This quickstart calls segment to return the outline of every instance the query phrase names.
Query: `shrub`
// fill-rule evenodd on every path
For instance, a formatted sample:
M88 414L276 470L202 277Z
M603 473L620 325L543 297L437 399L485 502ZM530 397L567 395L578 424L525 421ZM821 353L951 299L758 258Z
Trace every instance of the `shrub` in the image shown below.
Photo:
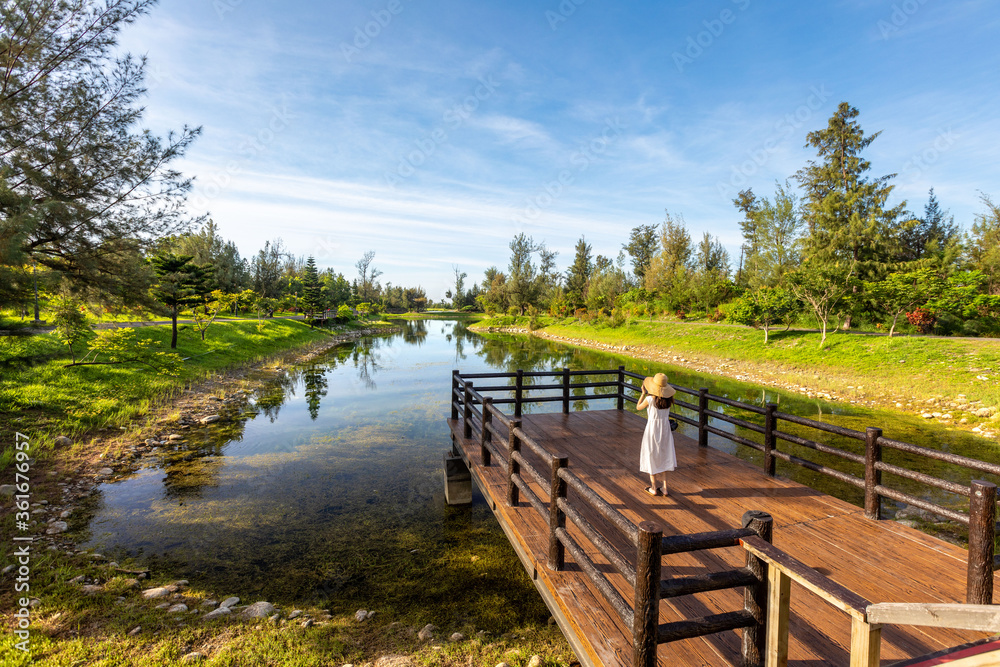
M341 304L337 309L337 319L345 322L350 320L353 316L353 312L351 308L345 304Z
M929 310L922 307L918 307L913 311L906 313L906 317L909 323L915 327L922 334L928 334L932 331L937 319L934 313Z
M726 319L726 315L719 309L717 307L714 312L708 313L707 318L710 322L715 323L721 322Z
M682 321L686 319L686 312L683 310L675 310L674 315L677 319Z

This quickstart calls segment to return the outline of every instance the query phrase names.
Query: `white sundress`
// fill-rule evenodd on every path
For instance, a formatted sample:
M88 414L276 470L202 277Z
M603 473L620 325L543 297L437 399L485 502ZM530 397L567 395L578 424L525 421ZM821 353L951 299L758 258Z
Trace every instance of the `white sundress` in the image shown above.
M672 433L669 422L669 409L659 410L651 401L647 408L647 423L642 440L640 454L640 471L649 474L654 474L676 470L676 458Z

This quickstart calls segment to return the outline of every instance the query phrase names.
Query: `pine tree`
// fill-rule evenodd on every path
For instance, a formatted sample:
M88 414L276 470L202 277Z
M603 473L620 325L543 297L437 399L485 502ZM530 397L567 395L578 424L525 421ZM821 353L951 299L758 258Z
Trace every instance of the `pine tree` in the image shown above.
M314 258L310 255L305 263L303 282L304 293L303 294L302 303L304 310L310 313L311 319L315 319L315 314L324 310L326 301L320 281L318 272Z
M566 278L566 296L569 302L574 309L582 307L586 303L587 289L594 268L591 256L591 246L585 242L585 237L581 236L575 247L575 256L574 261L567 271Z
M167 308L172 324L171 350L177 348L177 322L179 314L186 306L198 303L206 292L210 292L210 269L206 267L198 267L192 263L192 255L176 255L172 253L159 253L150 259L157 278L157 283L151 291L153 297Z
M932 187L929 192L929 198L922 218L913 220L911 224L901 232L901 246L900 258L905 261L912 261L944 253L947 248L958 240L959 234L959 227L955 224L953 216L949 216L947 211L942 210Z
M645 277L657 249L658 233L658 225L639 225L631 230L628 244L623 245L623 249L628 253L631 258L634 273L640 286L644 283Z

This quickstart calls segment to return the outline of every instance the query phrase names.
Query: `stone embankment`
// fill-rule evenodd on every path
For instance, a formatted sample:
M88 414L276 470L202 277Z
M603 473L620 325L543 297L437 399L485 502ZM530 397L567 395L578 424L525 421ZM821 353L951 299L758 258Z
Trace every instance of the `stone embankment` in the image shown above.
M542 330L533 331L516 327L488 327L488 332L526 334L552 341L617 354L622 354L647 361L666 363L691 369L696 372L714 374L740 381L771 387L804 395L812 398L912 413L932 421L967 429L986 438L997 438L1000 433L1000 413L995 407L982 405L979 400L969 400L963 395L924 399L913 396L885 396L873 397L865 393L864 386L849 385L838 391L810 384L810 378L818 383L825 378L817 374L792 373L779 367L743 361L730 361L691 353L675 354L663 347L648 345L617 345L578 338L555 335Z

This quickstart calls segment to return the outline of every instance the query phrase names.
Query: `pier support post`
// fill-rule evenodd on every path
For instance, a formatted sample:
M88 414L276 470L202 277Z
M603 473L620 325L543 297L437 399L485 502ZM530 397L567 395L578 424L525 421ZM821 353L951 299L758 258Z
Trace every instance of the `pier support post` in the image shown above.
M483 467L487 467L491 465L491 452L487 445L492 443L492 433L489 429L493 420L492 405L493 397L484 397L482 407L481 453L481 459Z
M746 566L758 579L758 583L744 588L744 609L752 615L757 622L755 626L744 627L742 639L742 654L744 667L761 666L765 657L766 627L768 608L768 567L764 561L747 552L746 557ZM749 510L742 517L742 527L753 529L765 542L772 542L773 519L770 514L761 511Z
M775 414L777 409L777 405L773 403L768 403L765 408L764 457L764 471L769 476L774 477L776 472L776 460L773 453L775 448L776 441L774 433L776 429L776 419Z
M456 403L457 399L456 395L459 385L460 370L453 370L452 375L452 388L450 400L451 410L451 420L458 420L458 411Z
M617 408L620 411L624 409L625 385L625 373L624 375L625 367L620 365L618 368L618 385Z
M638 538L636 568L636 580L634 596L633 639L633 667L655 667L657 663L658 625L658 608L660 599L662 539L662 528L654 522L644 521L638 525Z
M704 447L708 447L708 433L707 429L708 423L708 416L707 412L708 408L708 388L701 388L699 391L699 396L698 419L699 423L698 442L699 446Z
M558 506L558 500L567 498L567 482L559 476L560 470L568 466L568 457L558 455L552 459L551 467L549 539L548 568L558 571L563 570L565 559L565 545L558 539L557 530L566 526L566 519L565 514Z
M562 372L563 376L562 383L562 390L563 394L562 409L563 414L569 414L570 394L570 375L569 368L564 367Z
M520 473L520 464L514 460L514 452L520 452L521 441L515 433L521 426L521 419L514 419L510 421L507 451L508 456L507 485L507 505L511 507L517 506L519 502L519 489L513 480L513 476Z
M472 480L470 471L460 456L455 456L447 451L444 456L444 487L446 504L453 505L470 504L472 500Z
M967 604L990 605L993 601L993 570L997 488L995 484L980 480L972 480L970 487L970 513L967 588Z
M518 369L516 373L514 416L518 418L522 416L523 384L523 369Z
M464 434L465 438L471 438L472 434L472 400L471 391L473 387L473 383L470 381L466 381L464 388L464 409L463 413L464 429Z
M882 484L882 471L876 467L876 463L880 463L882 459L882 450L881 445L878 441L882 434L882 429L869 426L866 430L865 475L865 514L868 519L875 520L881 520L881 508L880 495L876 487Z

